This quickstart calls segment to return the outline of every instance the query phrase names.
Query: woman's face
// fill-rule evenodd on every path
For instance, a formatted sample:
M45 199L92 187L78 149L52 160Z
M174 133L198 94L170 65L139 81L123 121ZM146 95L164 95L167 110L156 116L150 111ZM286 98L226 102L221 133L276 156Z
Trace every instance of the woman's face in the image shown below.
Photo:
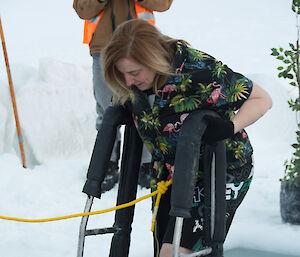
M136 86L139 90L143 91L152 88L153 80L154 82L155 73L154 71L141 64L137 63L137 62L130 58L122 58L116 62L116 66L119 71L123 74L126 84L128 87L132 86Z

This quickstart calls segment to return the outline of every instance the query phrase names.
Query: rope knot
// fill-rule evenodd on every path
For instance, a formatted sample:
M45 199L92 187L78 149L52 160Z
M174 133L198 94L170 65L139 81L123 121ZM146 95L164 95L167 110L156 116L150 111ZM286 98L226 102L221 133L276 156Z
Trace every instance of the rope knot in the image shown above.
M162 182L158 182L157 185L157 190L159 194L165 194L165 193L168 189L168 187L166 181L160 181Z
M154 231L154 227L156 223L156 218L158 211L160 201L161 197L161 195L165 194L168 189L168 188L172 183L172 179L171 179L167 181L161 181L157 183L157 188L156 193L157 191L157 196L154 208L153 207L152 222L151 230L152 232Z

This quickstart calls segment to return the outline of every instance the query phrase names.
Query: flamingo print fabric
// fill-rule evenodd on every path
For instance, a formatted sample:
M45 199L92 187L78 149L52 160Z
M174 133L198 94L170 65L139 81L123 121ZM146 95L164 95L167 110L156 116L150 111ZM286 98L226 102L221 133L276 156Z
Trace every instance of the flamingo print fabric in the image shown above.
M174 169L176 146L181 125L191 112L198 110L214 110L223 118L229 120L235 115L235 113L248 98L250 96L252 88L252 81L240 74L233 71L221 62L209 55L205 53L187 46L178 42L174 60L174 75L170 76L166 84L158 90L158 95L155 95L154 103L151 108L150 105L134 118L139 133L144 143L152 154L153 170L153 179L152 183L154 187L158 181L172 177ZM237 169L250 162L253 151L246 132L243 130L234 135L233 137L226 140L228 169Z

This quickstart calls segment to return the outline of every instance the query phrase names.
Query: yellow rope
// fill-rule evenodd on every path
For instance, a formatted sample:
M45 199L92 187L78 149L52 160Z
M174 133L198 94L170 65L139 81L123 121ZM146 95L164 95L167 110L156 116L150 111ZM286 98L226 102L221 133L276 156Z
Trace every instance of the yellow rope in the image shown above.
M84 216L88 216L92 215L101 214L105 213L124 208L132 206L139 202L155 195L158 194L159 199L163 193L164 193L159 185L161 183L165 181L163 181L158 183L158 189L155 191L147 195L141 197L128 203L127 203L110 208L103 210L91 212L74 214L70 215L63 216L50 218L40 219L32 219L16 218L12 217L0 216L0 219L15 221L20 222L37 223L55 221ZM170 183L166 183L168 187L172 182Z
M158 192L158 193L155 204L152 215L152 224L151 229L152 233L154 231L154 227L156 222L156 218L159 206L160 201L162 194L163 194L167 191L168 187L168 186L172 184L172 179L171 179L167 181L162 181L157 183L157 190L154 192Z

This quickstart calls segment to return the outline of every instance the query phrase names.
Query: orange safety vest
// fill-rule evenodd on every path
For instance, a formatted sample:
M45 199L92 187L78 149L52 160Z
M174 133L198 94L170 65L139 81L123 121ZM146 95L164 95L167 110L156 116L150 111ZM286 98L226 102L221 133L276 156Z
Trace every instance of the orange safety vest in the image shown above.
M84 25L83 43L89 44L96 29L105 11L104 9L103 11L101 11L99 15L89 20L85 20ZM137 2L135 2L135 9L137 18L146 20L152 24L155 25L155 23L153 11L151 11L147 9L142 6Z

